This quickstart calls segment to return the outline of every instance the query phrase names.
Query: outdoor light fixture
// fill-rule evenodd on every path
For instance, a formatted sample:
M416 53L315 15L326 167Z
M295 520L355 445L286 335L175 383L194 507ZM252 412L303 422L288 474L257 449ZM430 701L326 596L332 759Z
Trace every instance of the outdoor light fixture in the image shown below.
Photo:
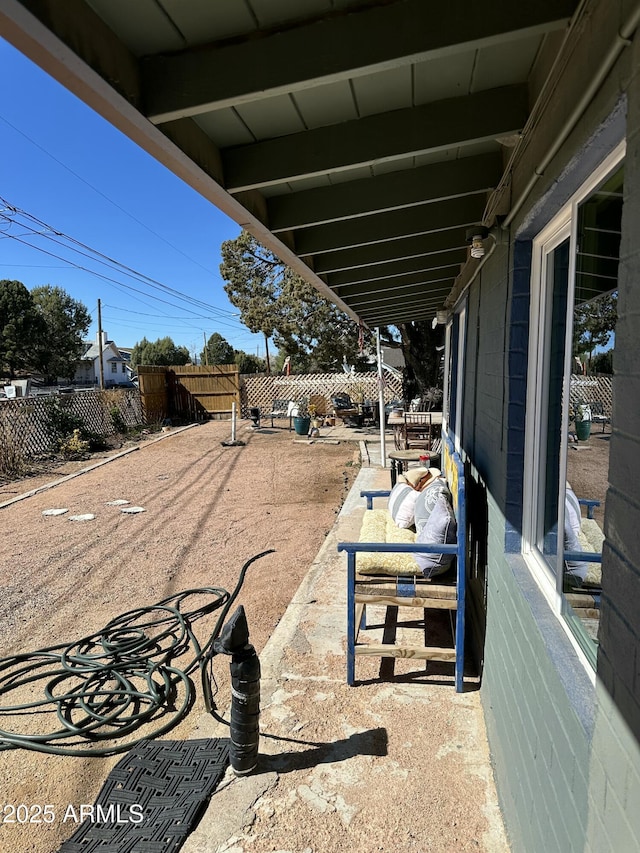
M438 310L432 322L432 329L435 329L439 325L446 325L448 321L449 315L446 310Z
M478 259L483 257L485 253L484 241L487 237L489 232L485 226L477 225L467 230L466 235L466 242L471 244L471 257Z

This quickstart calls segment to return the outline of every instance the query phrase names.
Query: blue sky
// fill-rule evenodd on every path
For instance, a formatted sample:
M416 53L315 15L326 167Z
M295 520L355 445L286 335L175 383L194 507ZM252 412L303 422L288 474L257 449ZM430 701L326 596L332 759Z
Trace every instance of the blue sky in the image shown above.
M98 298L102 303L102 324L111 339L121 346L132 346L145 335L150 341L167 335L193 352L201 352L204 334L221 333L235 348L264 356L263 338L252 334L239 322L237 310L228 302L219 272L221 242L239 235L238 226L4 41L0 39L0 65L4 82L0 90L0 134L2 158L0 189L0 279L18 279L30 289L43 284L58 285L89 308L93 320L88 337L96 337ZM68 241L49 232L48 238L34 219L141 274L210 306L204 308L130 278L122 269L110 269L51 240ZM30 219L7 210L7 204L29 215ZM62 260L43 254L42 250L61 256ZM88 270L116 280L108 282Z

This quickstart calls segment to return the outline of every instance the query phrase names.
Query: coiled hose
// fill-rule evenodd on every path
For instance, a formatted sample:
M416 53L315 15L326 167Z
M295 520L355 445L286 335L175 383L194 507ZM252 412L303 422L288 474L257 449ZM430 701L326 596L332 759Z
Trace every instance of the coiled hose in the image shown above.
M182 591L151 606L138 608L119 615L100 631L70 644L53 646L0 659L0 750L22 748L50 754L87 757L112 755L127 751L142 740L158 737L176 726L192 707L196 695L190 674L200 668L207 709L212 708L212 694L206 671L214 654L213 645L221 630L228 611L239 593L247 570L253 563L274 550L270 549L251 558L243 565L234 591L230 593L222 588L206 587ZM202 647L194 630L194 623L222 607L209 640ZM28 731L31 721L51 721L50 731L36 733ZM177 663L192 648L195 655L180 669ZM190 610L184 609L188 600L200 602Z

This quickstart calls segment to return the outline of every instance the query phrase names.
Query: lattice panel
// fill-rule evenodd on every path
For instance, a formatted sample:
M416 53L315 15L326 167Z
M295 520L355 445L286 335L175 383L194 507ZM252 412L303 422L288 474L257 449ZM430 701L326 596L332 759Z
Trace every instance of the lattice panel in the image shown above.
M298 400L316 395L325 397L327 409L331 408L331 397L340 392L349 394L354 402L364 399L378 401L378 377L376 372L350 374L343 373L325 374L305 374L289 376L279 375L247 374L241 376L241 412L243 417L248 417L248 407L259 407L263 416L272 410L275 400ZM386 403L402 396L402 382L394 377L385 375L384 399Z
M599 401L602 402L604 411L608 416L611 416L612 410L612 376L586 376L573 374L571 377L570 390L570 397L571 403Z
M9 435L19 439L24 456L28 457L50 452L55 441L49 426L49 410L52 403L56 403L81 419L87 429L102 436L113 435L116 431L109 411L116 408L128 428L143 424L139 393L136 389L115 389L105 391L89 391L66 395L54 395L20 398L2 401L0 405L0 432L4 435Z

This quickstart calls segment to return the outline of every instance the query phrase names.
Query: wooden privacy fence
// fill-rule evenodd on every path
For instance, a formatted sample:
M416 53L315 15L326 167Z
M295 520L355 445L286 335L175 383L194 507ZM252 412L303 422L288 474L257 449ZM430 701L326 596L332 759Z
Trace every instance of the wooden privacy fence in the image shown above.
M116 409L119 416L128 427L138 426L143 422L139 395L136 389L106 390L93 390L61 395L34 396L1 401L0 406L0 441L9 441L20 444L20 451L27 457L48 453L54 450L59 437L51 423L56 421L53 409L63 410L79 419L88 431L103 436L113 435L116 431L112 414Z
M137 368L142 406L146 424L169 419L193 421L231 416L233 402L240 406L240 383L237 365L227 365L141 366Z
M299 400L319 395L325 398L328 410L331 406L331 397L338 393L348 393L355 403L368 399L375 403L378 399L378 377L376 372L286 375L245 374L239 377L236 365L188 365L178 367L150 366L138 366L138 375L142 409L146 423L157 423L167 419L198 421L209 418L226 418L231 415L232 403L236 401L239 417L248 417L250 408L257 407L263 416L271 411L275 400ZM384 397L385 402L402 397L402 380L385 373Z
M258 407L263 415L271 411L275 400L288 400L299 401L303 398L319 395L325 398L328 411L331 407L331 397L338 393L348 393L354 402L360 402L367 399L377 403L378 397L378 377L376 372L346 374L345 372L326 374L305 374L288 376L280 375L246 374L242 376L241 399L242 417L248 417L250 407ZM402 381L385 373L384 398L386 402L402 397Z

